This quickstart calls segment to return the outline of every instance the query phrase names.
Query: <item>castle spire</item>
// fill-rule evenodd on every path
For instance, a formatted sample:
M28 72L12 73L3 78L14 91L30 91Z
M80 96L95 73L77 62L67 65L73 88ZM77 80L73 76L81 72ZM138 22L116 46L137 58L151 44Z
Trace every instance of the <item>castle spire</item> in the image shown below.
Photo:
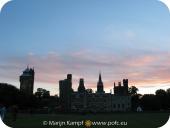
M102 82L101 71L99 74L99 82Z
M99 79L97 85L97 92L102 93L104 92L103 88L103 84L101 75L101 71L99 74Z

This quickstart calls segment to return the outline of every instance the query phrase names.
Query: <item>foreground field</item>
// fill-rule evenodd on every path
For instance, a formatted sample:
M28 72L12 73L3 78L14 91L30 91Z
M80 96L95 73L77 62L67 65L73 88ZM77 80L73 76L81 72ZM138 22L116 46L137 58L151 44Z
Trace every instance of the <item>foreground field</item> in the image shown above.
M49 114L37 114L33 115L25 114L19 114L19 115L16 122L12 122L10 114L6 118L5 123L14 128L58 128L56 127L65 128L85 128L85 122L86 122L86 126L90 126L90 128L139 128L156 128L161 126L166 123L168 119L170 114L168 113L158 113L151 112L147 113L121 113L101 114L88 114L84 115L76 114L55 114L57 115ZM119 125L116 125L116 123L119 123ZM90 120L91 121L86 121L88 120ZM77 124L75 123L78 122Z

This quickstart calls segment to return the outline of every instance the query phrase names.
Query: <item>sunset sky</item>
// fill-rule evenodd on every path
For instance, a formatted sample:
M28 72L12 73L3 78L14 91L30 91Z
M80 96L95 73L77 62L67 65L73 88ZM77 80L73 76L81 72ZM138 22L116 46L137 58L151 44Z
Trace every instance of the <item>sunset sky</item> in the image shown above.
M19 89L19 77L27 66L34 67L35 71L35 85L34 92L39 87L44 88L50 91L52 95L58 94L58 81L66 78L67 73L73 74L73 88L77 90L79 78L84 78L86 88L96 89L99 72L101 71L104 84L105 91L110 93L110 89L113 89L113 83L120 81L124 78L129 78L129 86L135 86L139 88L139 93L153 93L158 89L165 89L170 88L170 14L166 6L156 0L14 0L4 6L0 15L0 82L13 84Z

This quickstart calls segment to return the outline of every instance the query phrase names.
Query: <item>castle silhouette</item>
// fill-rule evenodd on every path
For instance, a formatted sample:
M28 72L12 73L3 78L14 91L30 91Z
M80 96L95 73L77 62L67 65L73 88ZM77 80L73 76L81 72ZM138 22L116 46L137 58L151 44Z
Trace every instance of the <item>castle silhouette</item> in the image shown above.
M59 90L61 101L61 103L63 110L67 112L68 111L80 112L85 111L98 112L102 112L121 111L129 111L131 108L131 98L128 94L128 80L126 79L123 80L123 86L121 86L121 82L120 81L118 86L116 86L114 82L114 94L109 93L105 93L103 84L101 74L99 74L99 79L97 83L97 89L96 93L91 92L93 91L87 90L85 88L84 83L84 79L81 78L79 82L79 85L77 91L74 91L72 88L72 74L68 74L66 79L62 80L59 81Z
M99 78L97 84L97 91L93 93L92 89L86 89L84 83L84 79L80 77L79 83L79 87L78 85L77 91L74 91L72 87L72 74L68 74L66 79L62 80L59 81L59 93L60 103L62 111L67 112L81 112L85 111L96 112L101 112L122 111L127 111L131 110L131 97L128 93L128 79L123 79L123 85L122 87L121 82L118 82L118 87L114 82L114 94L110 93L105 93L104 89L104 85L102 79L101 73L99 73ZM33 94L34 82L34 75L35 73L33 68L31 68L27 67L23 72L21 76L20 77L20 90L26 94L31 95Z

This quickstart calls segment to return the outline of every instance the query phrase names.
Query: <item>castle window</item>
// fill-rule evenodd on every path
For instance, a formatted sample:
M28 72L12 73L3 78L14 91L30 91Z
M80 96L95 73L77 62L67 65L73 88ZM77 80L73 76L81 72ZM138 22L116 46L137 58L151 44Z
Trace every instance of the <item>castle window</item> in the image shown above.
M122 108L126 107L124 106L126 105L122 104Z
M120 108L120 104L118 104L118 108Z

